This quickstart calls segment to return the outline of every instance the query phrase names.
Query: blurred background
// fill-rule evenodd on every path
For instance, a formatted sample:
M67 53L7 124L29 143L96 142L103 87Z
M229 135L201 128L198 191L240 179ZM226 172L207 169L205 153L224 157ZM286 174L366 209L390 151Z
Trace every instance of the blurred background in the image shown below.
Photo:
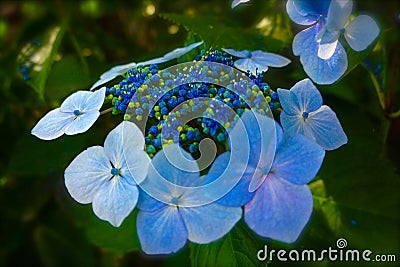
M261 49L282 54L292 60L292 64L282 69L269 69L264 79L274 88L289 88L296 82L306 77L297 57L291 51L292 36L303 28L291 22L285 11L286 0L253 0L232 10L230 1L196 0L73 1L63 0L49 1L0 1L0 123L1 127L0 172L0 266L266 266L288 266L278 262L257 262L256 253L267 244L271 249L312 248L319 250L335 247L337 238L347 238L349 248L370 249L376 254L396 254L398 263L372 263L367 266L400 266L400 172L400 119L396 111L400 106L399 90L400 50L399 38L400 10L398 1L356 1L354 10L371 15L381 27L380 39L365 53L348 53L351 72L335 84L328 86L319 86L325 101L336 112L349 139L349 144L335 151L328 152L321 171L310 185L313 192L315 209L309 223L296 243L285 244L256 236L241 221L225 239L203 246L189 244L177 254L166 256L148 256L141 252L135 229L135 211L128 217L119 229L95 217L89 205L79 205L69 195L63 183L63 171L75 156L89 146L102 144L107 133L121 120L123 115L113 116L109 114L102 116L88 132L74 136L65 136L50 142L40 140L29 134L31 129L44 114L56 107L72 92L89 88L103 72L115 65L141 61L161 56L171 50L200 39L205 40L207 49L231 45L238 49ZM345 266L344 263L324 262L293 264L289 266ZM352 263L360 267L366 263Z

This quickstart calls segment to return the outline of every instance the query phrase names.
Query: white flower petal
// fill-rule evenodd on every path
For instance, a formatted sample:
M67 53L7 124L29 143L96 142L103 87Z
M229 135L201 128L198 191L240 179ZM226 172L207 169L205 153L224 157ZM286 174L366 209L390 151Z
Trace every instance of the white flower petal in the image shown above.
M239 5L240 4L245 3L251 1L249 0L235 0L233 1L232 2L231 7L232 9Z
M135 151L139 151L144 149L145 141L144 137L142 133L138 127L134 123L127 121L123 121L108 134L105 141L104 146L105 153L110 160L116 168L121 168L125 159L124 155L125 151L132 153Z
M128 183L124 181L124 177L118 176L114 176L112 179L103 184L101 188L97 191L93 198L93 211L99 218L110 222L113 226L118 227L122 224L123 220L130 214L135 207L138 199L138 191L137 187Z
M74 119L65 129L65 134L68 135L73 135L85 132L93 125L100 115L100 112L96 110L90 110L92 111L85 112L79 116L71 115L75 118Z
M43 140L52 140L57 138L63 135L66 128L69 124L73 122L75 116L70 113L61 112L59 107L47 113L35 126L30 133Z
M84 204L91 203L95 194L112 176L111 171L111 164L105 155L102 147L98 146L90 147L78 155L70 164L66 169L64 173L65 183L67 189L71 196L78 202Z
M325 26L329 31L338 31L344 28L344 26L348 20L350 16L352 10L353 4L352 0L332 0L330 4L327 16L327 20Z
M290 60L284 57L277 54L264 52L259 50L252 52L252 55L251 60L261 65L266 65L270 67L283 67L287 65L291 62Z
M114 66L114 67L105 72L101 75L99 80L94 83L91 87L90 90L92 90L108 82L121 75L125 74L128 70L137 66L138 65L134 62L132 62L127 64Z
M247 50L235 51L237 50L231 49L222 48L223 51L233 56L241 58L246 58L249 53L249 51Z

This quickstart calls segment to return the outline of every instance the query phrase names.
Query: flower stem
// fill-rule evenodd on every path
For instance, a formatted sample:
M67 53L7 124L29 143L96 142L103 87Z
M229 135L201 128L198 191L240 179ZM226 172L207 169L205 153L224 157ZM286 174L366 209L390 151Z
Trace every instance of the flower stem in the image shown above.
M114 107L110 107L112 108L109 108L100 112L100 115L103 115L110 112L114 109Z
M385 92L381 91L380 86L372 70L368 68L365 64L362 64L362 66L366 69L369 74L378 97L380 105L383 111L387 110L386 109L385 98L384 93Z

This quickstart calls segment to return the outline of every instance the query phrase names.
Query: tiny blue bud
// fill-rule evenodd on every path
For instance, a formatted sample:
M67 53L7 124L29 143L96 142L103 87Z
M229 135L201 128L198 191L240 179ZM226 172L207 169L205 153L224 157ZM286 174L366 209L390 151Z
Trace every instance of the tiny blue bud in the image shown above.
M81 111L79 110L74 110L73 113L76 117L77 116L81 115Z
M112 168L111 170L111 174L114 175L112 176L119 175L119 169L117 168Z
M308 112L303 112L302 115L303 118L306 119L308 118L309 114Z

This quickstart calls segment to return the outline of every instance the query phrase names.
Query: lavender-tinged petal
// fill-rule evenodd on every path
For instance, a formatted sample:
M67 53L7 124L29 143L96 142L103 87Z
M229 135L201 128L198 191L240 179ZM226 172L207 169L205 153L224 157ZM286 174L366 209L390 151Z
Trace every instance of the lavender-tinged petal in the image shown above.
M252 56L251 59L256 63L263 66L276 67L283 67L287 65L291 62L290 60L284 57L277 54L264 52L259 50L252 52Z
M74 118L72 122L65 128L65 134L68 135L73 135L85 132L93 125L100 115L100 112L96 110L90 110L92 111L85 112L82 114L78 116L74 116Z
M249 53L249 51L247 50L235 51L237 50L231 49L222 48L223 51L233 56L241 58L246 58Z
M311 112L316 110L321 107L321 106L323 102L322 97L319 91L316 87L312 82L311 80L306 78L298 82L291 88L290 92L294 94L296 97L300 108L300 112Z
M352 11L353 5L353 1L351 0L331 0L331 1L328 12L327 19L325 26L329 31L339 31L344 28L344 26L348 20Z

